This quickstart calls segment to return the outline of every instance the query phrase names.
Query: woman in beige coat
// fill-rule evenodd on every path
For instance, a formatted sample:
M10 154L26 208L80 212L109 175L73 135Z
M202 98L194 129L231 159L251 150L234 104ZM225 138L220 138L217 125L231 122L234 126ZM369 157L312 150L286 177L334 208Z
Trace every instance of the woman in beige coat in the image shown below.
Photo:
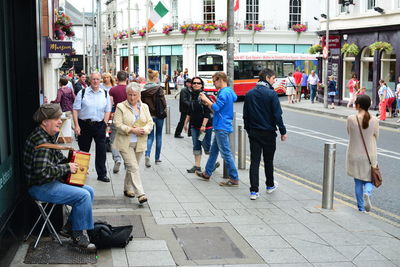
M371 166L369 163L367 155L360 132L359 125L360 124L372 166L377 166L377 140L379 133L379 125L378 121L375 117L371 117L368 111L372 101L368 95L359 95L355 101L355 106L358 114L350 115L347 120L347 129L349 136L349 141L346 158L346 167L348 175L354 178L355 184L355 194L356 196L358 209L363 212L371 210L371 203L370 198L372 193L373 185L371 182Z
M126 171L124 186L124 196L131 197L137 196L139 203L143 203L147 201L143 188L140 176L139 165L139 161L143 153L147 147L147 137L153 128L153 121L148 106L140 101L141 86L136 83L131 83L126 87L127 96L127 100L118 104L116 108L113 121L116 127L117 131L116 137L114 141L113 146L120 151L122 157L125 163Z

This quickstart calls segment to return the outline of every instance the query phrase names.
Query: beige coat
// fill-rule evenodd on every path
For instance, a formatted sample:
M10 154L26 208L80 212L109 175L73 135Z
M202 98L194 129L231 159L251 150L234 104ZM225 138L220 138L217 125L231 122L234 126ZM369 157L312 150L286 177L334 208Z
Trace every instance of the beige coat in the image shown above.
M371 181L371 168L367 156L360 133L358 125L356 118L357 115L350 115L347 120L347 129L349 136L349 142L347 150L346 160L346 164L347 174L352 177L365 181ZM371 117L368 128L362 130L364 138L373 167L377 165L377 139L379 135L379 122L375 117ZM360 117L359 121L362 128L362 120Z
M121 151L125 151L129 150L131 136L130 132L133 127L139 127L144 128L145 132L144 136L138 136L137 139L136 152L142 152L146 150L147 146L147 140L148 134L152 131L153 127L153 121L149 111L148 105L144 103L140 103L140 114L138 120L134 121L135 117L130 105L128 101L126 100L118 104L116 108L113 120L114 125L116 126L117 132L113 145L114 148Z

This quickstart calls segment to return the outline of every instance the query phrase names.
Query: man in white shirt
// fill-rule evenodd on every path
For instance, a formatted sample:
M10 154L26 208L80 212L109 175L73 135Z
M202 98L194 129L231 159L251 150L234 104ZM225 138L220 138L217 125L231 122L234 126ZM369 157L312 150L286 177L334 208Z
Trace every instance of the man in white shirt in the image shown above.
M316 98L317 87L320 81L318 76L316 75L314 70L312 70L311 73L308 78L308 82L310 90L310 95L311 103L314 103L314 99Z

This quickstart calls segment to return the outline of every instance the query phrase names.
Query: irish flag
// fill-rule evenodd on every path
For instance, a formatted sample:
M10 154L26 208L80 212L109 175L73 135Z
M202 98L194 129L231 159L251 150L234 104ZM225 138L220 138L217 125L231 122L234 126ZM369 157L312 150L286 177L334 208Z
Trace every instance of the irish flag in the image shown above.
M154 10L151 11L150 17L148 21L148 30L150 31L151 28L163 17L168 13L168 9L165 6L160 0L156 6L155 6Z

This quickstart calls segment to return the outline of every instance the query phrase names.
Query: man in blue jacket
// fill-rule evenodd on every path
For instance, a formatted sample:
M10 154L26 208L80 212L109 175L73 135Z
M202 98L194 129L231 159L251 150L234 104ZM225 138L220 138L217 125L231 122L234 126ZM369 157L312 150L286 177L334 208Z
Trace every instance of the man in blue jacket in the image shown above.
M200 97L204 104L206 104L214 113L213 121L214 137L212 145L211 144L210 154L206 165L205 172L196 171L196 174L204 180L209 180L216 167L216 161L220 151L221 155L225 162L229 173L229 180L220 183L221 186L238 186L239 182L238 174L234 159L230 147L229 138L229 134L233 132L232 122L234 117L233 114L233 104L238 99L232 88L227 86L228 76L223 72L217 72L212 76L214 85L219 90L217 99L215 103L210 100L202 93L200 93Z
M273 169L273 161L276 148L277 126L281 135L281 142L287 139L286 129L282 119L282 111L278 96L272 86L275 80L275 71L268 69L263 69L259 75L259 81L253 89L246 94L243 110L244 127L247 131L250 143L251 164L250 165L250 199L255 200L259 195L259 169L261 154L263 152L265 174L266 178L266 187L267 193L272 193L278 186L277 182L274 182Z

